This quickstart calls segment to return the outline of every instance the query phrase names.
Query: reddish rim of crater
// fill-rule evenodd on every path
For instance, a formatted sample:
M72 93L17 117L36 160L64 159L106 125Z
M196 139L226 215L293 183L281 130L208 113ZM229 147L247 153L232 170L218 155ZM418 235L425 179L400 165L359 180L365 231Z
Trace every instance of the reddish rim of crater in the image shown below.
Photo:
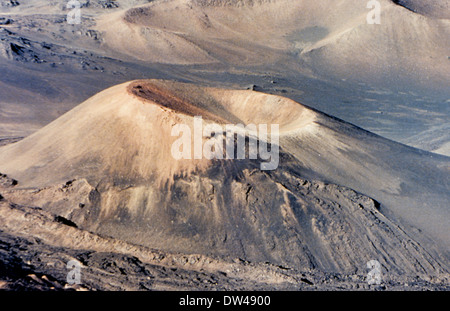
M144 100L146 102L160 106L176 112L193 117L200 116L205 119L213 121L217 123L227 123L227 121L220 117L215 115L212 113L200 108L189 102L175 95L171 91L155 85L148 81L134 81L128 87L128 92L137 97Z

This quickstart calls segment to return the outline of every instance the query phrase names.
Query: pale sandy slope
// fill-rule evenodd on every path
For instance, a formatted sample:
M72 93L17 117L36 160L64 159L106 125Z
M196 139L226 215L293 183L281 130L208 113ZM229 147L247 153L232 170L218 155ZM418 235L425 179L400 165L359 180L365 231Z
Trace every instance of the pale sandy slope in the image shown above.
M7 146L1 152L1 169L21 180L27 186L50 185L78 176L88 177L97 182L105 175L134 180L170 179L175 175L185 175L203 167L212 165L212 161L200 160L174 160L171 154L171 146L178 137L171 137L172 127L176 124L188 124L193 129L193 116L203 116L205 125L212 122L223 124L261 124L280 124L280 131L289 133L296 129L306 126L314 121L316 113L289 99L250 91L236 91L197 87L193 85L155 80L149 80L162 90L161 95L170 101L180 97L180 102L175 111L158 104L146 104L144 98L133 95L128 89L130 82L107 89L94 96L18 144ZM186 111L182 105L188 105ZM177 97L172 97L174 91Z
M291 98L395 140L426 148L427 144L407 139L440 125L446 120L445 102L449 92L448 81L449 25L444 15L448 10L448 1L401 1L404 7L387 0L382 0L382 25L366 25L367 2L354 0L332 1L279 0L273 1L172 1L116 0L117 8L101 8L105 1L82 1L82 24L70 25L64 21L68 12L63 3L43 1L22 0L17 7L0 7L1 18L11 19L12 23L0 26L0 60L2 71L0 86L0 137L26 136L106 87L137 78L169 78L220 86L233 84L237 89L252 83L261 86L266 92L284 93ZM428 151L447 152L448 135L435 132L433 140L443 143ZM23 51L13 54L11 44L16 45ZM299 95L308 92L308 99Z
M176 64L200 64L222 62L249 66L269 64L301 71L310 70L318 74L325 74L357 81L363 77L365 81L405 83L444 86L443 82L449 79L450 65L448 61L449 37L449 19L430 17L427 12L446 12L437 5L413 4L421 14L415 13L389 0L381 0L381 25L369 25L366 18L369 12L364 1L354 0L332 1L325 0L313 1L290 1L284 0L262 1L198 1L174 0L170 1L156 1L139 7L104 15L99 18L97 28L104 33L105 43L107 47L138 59L153 62Z
M19 181L14 190L1 191L6 200L25 206L38 206L51 213L65 217L84 229L141 245L176 252L242 257L250 260L292 265L304 269L315 267L325 271L346 272L363 267L370 258L380 258L390 272L439 273L446 265L438 257L448 255L449 195L449 159L398 144L312 110L286 98L250 91L223 90L161 80L143 80L119 85L98 94L22 141L2 147L0 151L0 171ZM176 138L170 135L172 126L180 122L192 126L193 116L201 114L207 122L280 123L280 167L272 172L261 172L259 160L174 160L169 149Z

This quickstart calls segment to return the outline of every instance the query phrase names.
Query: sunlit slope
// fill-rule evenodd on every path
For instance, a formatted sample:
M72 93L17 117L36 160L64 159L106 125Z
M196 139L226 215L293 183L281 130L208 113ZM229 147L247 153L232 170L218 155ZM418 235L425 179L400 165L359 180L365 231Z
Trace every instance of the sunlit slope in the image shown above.
M439 245L444 253L448 250L449 190L449 159L398 144L306 107L289 99L253 91L235 91L160 80L138 80L115 86L98 94L22 141L0 148L0 171L19 181L18 189L27 193L12 198L24 204L42 202L51 210L71 219L84 228L136 243L178 251L209 252L222 255L249 256L256 260L266 260L310 266L317 260L328 269L339 269L339 255L347 258L342 265L349 269L356 264L353 260L353 252L375 252L366 242L371 241L381 248L392 247L412 234L422 245L433 245L429 238ZM279 143L280 159L278 168L272 171L261 171L261 159L186 159L176 160L170 150L177 137L171 135L175 124L185 124L192 129L195 116L202 116L204 124L278 124L280 129ZM341 255L327 253L329 239L348 249ZM369 229L369 238L358 236L359 229L337 231L341 222L345 228L374 227L375 233ZM67 183L72 200L60 200L58 186ZM276 238L281 247L271 250L269 240ZM338 238L341 233L353 241L348 245ZM381 224L390 228L389 236L384 236ZM340 215L336 224L329 212ZM88 207L80 208L75 204L77 200ZM291 239L298 240L299 244L291 247ZM305 223L314 225L305 232ZM292 256L281 255L296 250ZM309 238L306 246L299 242ZM351 217L362 217L359 223ZM338 226L330 232L325 228ZM308 251L315 260L309 261ZM211 138L203 137L203 144ZM397 226L416 229L401 229Z
M381 83L389 79L393 83L421 83L425 85L441 84L449 78L450 66L448 61L449 37L449 21L418 14L389 0L381 0L381 25L367 24L367 16L370 11L364 2L356 0L331 1L326 0L312 1L289 1L285 0L263 1L195 1L176 0L156 2L104 16L98 21L98 27L104 34L106 47L143 61L170 64L205 64L222 63L252 66L274 66L281 70L294 70L334 76L338 78L370 81Z

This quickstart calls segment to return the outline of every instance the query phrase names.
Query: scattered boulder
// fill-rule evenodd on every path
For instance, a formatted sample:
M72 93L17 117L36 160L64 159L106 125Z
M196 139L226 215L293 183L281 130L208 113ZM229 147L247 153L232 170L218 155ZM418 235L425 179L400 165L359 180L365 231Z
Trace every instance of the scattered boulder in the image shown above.
M86 0L81 3L81 8L101 8L108 9L117 8L119 7L119 3L117 1L113 0Z
M15 187L18 183L18 181L14 179L8 177L7 175L3 174L0 173L0 187L3 188L10 188Z
M5 7L14 7L20 5L20 3L16 0L0 0L0 6Z
M0 25L9 25L13 23L13 20L9 18L1 17L0 18Z
M54 219L55 221L68 226L72 227L77 228L77 226L73 221L69 220L66 218L58 215L57 217L56 215Z

